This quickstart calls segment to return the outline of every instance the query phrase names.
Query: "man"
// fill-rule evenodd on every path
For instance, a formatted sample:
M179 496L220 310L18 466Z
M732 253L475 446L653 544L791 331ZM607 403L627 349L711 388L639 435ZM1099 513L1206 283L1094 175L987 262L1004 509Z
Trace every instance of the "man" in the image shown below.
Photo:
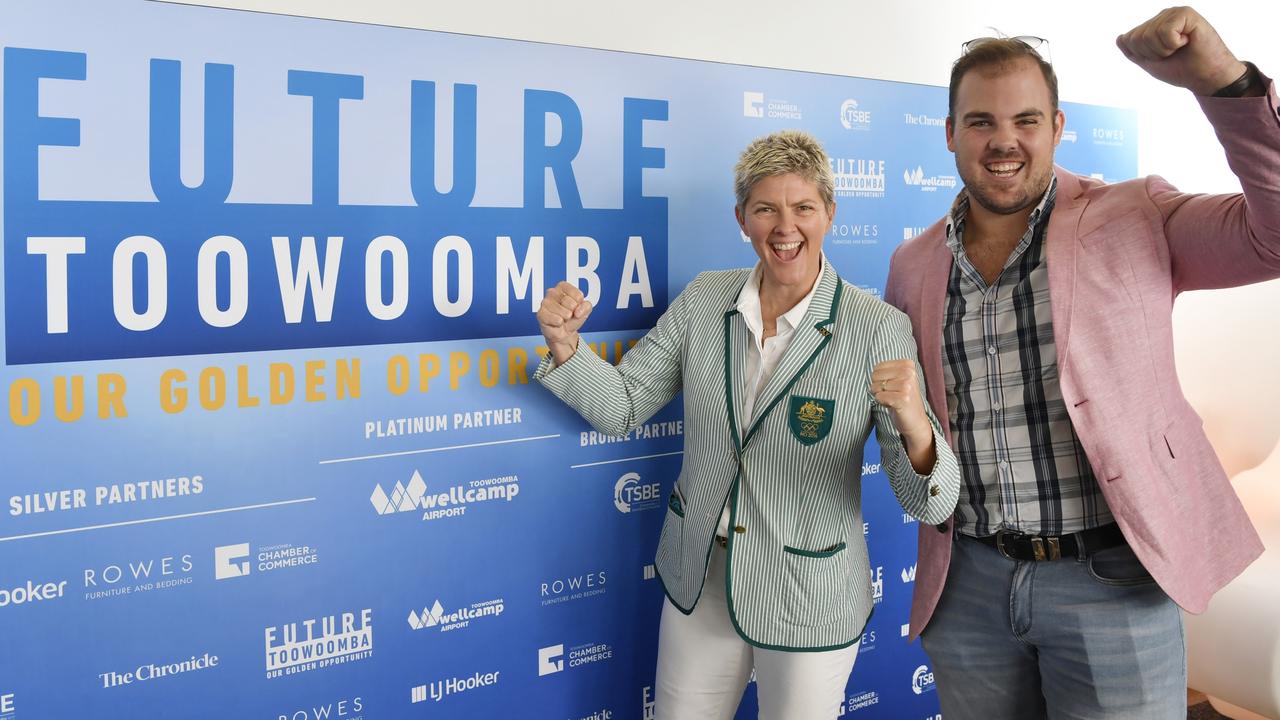
M911 315L931 405L946 426L964 478L956 516L940 526L922 525L911 629L931 656L946 720L1045 718L1185 718L1185 668L1181 608L1203 612L1211 596L1260 554L1262 547L1178 384L1172 354L1171 305L1180 291L1241 285L1280 276L1280 108L1272 81L1233 56L1211 26L1190 7L1164 11L1116 40L1123 54L1157 79L1194 92L1244 189L1243 195L1186 195L1156 176L1108 186L1053 166L1053 153L1064 129L1053 69L1031 48L1038 40L986 39L969 43L953 67L946 132L964 187L948 216L894 252L885 298Z

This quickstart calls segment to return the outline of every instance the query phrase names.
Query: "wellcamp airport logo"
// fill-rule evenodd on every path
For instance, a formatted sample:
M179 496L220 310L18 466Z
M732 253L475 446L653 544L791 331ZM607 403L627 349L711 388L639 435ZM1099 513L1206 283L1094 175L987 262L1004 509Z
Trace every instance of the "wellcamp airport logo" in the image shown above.
M415 610L409 613L408 623L414 631L435 628L440 632L445 632L462 629L469 627L472 621L501 616L505 608L504 602L501 598L469 604L469 606L453 611L447 611L438 599L430 606L419 612Z
M909 186L917 187L923 192L934 192L941 188L950 190L955 188L957 184L956 176L946 175L938 175L926 176L922 166L918 166L913 170L904 170L903 177L905 184Z
M466 484L455 485L442 492L430 493L420 473L415 470L407 485L397 481L388 494L379 483L369 498L377 514L384 515L421 512L422 521L463 516L471 505L494 500L512 501L520 492L518 476L514 475L470 481Z

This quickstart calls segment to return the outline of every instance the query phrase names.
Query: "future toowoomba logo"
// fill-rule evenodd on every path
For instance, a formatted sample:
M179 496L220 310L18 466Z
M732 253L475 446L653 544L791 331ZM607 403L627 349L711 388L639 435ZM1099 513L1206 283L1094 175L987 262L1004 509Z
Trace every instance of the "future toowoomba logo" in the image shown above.
M364 609L357 612L347 612L265 628L265 647L266 671L268 679L310 671L334 665L367 659L373 655L372 609Z

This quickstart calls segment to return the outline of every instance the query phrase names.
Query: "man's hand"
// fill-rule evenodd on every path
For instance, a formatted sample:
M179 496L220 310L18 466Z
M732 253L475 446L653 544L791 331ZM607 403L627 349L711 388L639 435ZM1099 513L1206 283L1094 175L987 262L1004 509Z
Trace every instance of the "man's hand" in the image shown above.
M592 305L578 288L571 284L563 281L548 291L539 308L537 316L541 331L553 356L557 366L566 362L576 353L579 337L578 332L592 310Z
M1177 7L1164 10L1152 18L1117 38L1116 44L1125 56L1155 78L1171 85L1188 89L1197 95L1208 96L1235 81L1246 72L1247 66L1237 59L1210 24L1191 7Z

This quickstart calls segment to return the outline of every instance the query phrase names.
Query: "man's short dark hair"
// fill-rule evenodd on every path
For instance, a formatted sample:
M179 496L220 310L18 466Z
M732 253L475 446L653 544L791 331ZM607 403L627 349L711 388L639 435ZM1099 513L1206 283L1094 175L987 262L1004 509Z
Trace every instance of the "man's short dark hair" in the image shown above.
M1009 68L1023 58L1029 58L1038 66L1043 75L1049 91L1052 108L1055 116L1059 108L1058 97L1058 82L1052 65L1046 61L1027 42L1014 38L988 38L973 42L966 46L966 52L957 59L953 65L950 78L949 91L948 117L954 120L958 86L965 75L972 70L995 67L1001 70Z

